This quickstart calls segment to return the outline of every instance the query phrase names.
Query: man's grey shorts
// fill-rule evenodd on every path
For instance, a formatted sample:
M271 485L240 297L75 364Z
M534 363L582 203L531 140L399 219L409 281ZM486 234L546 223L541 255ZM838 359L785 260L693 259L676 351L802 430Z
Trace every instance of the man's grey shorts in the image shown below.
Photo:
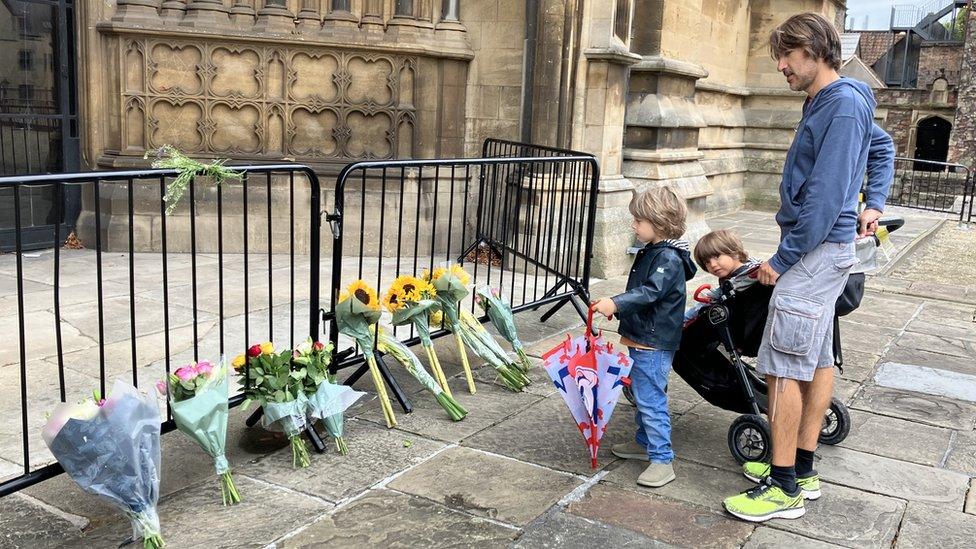
M779 277L770 300L769 312L757 358L757 373L804 381L811 381L817 368L833 367L833 319L836 301L843 290L855 261L854 243L828 243L822 244L802 257L798 262Z

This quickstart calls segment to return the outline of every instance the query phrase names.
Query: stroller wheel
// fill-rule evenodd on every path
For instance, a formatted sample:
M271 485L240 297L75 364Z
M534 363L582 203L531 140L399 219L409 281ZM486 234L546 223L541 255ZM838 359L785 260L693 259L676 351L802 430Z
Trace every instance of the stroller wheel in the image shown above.
M830 406L825 413L824 422L819 438L819 443L830 445L836 445L843 441L849 433L851 426L851 420L849 412L846 406L836 398L832 398Z
M771 456L771 435L769 425L765 418L751 414L740 416L733 422L728 431L728 443L730 451L739 464L749 461L768 461Z

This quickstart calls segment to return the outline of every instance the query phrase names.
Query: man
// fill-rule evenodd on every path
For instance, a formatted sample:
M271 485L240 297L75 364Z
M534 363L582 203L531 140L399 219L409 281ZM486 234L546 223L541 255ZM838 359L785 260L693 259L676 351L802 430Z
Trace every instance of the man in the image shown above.
M820 497L820 481L813 467L814 453L833 386L832 323L835 304L855 263L854 238L874 233L892 180L894 151L891 138L873 123L875 101L869 86L837 75L841 58L840 39L834 27L820 15L808 13L793 16L770 33L771 54L792 90L808 94L794 140L786 158L780 189L781 206L775 218L781 230L781 241L775 254L758 271L759 282L775 286L757 362L757 371L766 376L769 398L768 414L772 436L772 463L744 463L744 474L760 485L723 501L727 511L744 520L760 522L773 518L798 518L804 514L804 500ZM866 209L858 216L856 202L867 170Z

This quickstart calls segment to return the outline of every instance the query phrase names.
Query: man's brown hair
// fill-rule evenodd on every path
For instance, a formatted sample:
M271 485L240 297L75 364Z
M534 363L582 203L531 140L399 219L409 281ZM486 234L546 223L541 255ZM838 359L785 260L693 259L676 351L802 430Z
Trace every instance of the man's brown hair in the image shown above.
M735 232L725 229L720 229L706 234L699 239L694 249L694 260L703 269L707 270L706 264L711 259L723 255L728 255L744 263L748 261L749 257L740 238Z
M841 65L841 47L839 34L833 25L821 15L814 13L802 13L791 17L773 30L770 35L770 53L774 60L794 50L803 49L810 58L821 59L835 70L839 70Z
M629 207L630 212L635 219L648 221L653 227L657 236L663 239L676 239L683 235L686 229L686 221L687 209L684 199L680 198L669 185L648 190L638 194L631 200Z

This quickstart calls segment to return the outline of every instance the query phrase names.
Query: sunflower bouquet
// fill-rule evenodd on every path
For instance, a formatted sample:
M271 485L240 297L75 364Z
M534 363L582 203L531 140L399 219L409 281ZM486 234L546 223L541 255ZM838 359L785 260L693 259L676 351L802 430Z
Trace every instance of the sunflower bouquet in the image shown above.
M455 264L448 267L439 267L432 272L424 271L422 279L430 283L436 291L436 296L446 321L447 327L454 335L468 387L470 394L476 393L476 387L462 337L459 302L467 296L469 292L466 287L470 280L470 275L459 265ZM431 310L431 315L441 311ZM437 324L444 323L441 319Z
M261 418L262 425L265 429L282 431L289 439L293 456L293 467L308 467L310 463L310 455L302 435L308 427L306 416L308 401L303 386L302 379L306 373L304 368L292 369L293 352L287 349L280 353L276 353L272 342L251 346L247 352L246 365L239 380L245 399L243 406L244 410L253 402L257 402L262 406L263 414ZM234 360L235 368L242 361Z
M336 308L336 321L340 332L355 339L361 348L370 371L387 426L391 428L397 425L391 402L377 364L374 352L374 341L371 326L377 322L381 315L380 305L376 291L362 280L356 280L340 295L339 302Z
M416 380L435 396L436 400L447 413L453 421L460 421L467 415L467 411L445 391L441 388L431 375L427 373L417 356L403 343L385 329L377 325L378 332L377 343L377 349L381 352L393 356Z
M467 363L464 347L468 347L495 369L505 385L513 391L520 391L530 382L518 366L511 361L507 354L498 344L493 337L475 317L468 312L459 308L457 302L453 302L453 307L448 306L442 294L452 292L455 297L458 293L457 286L467 294L465 286L471 278L460 265L453 265L449 269L441 268L434 271L429 277L438 291L438 297L442 304L443 318L438 311L432 314L431 321L434 325L444 323L446 328L454 334L466 369L466 374L470 375L470 368ZM445 291L440 290L444 287Z
M383 299L383 304L392 315L392 323L397 326L411 324L415 327L426 353L435 379L447 396L453 397L446 378L432 343L428 318L431 311L436 309L440 306L436 298L437 294L436 290L430 282L410 275L403 275L396 278Z
M321 419L327 431L335 440L337 451L342 455L348 454L348 448L343 437L344 412L365 394L354 390L350 387L336 383L335 375L329 372L332 354L333 345L314 341L309 337L293 351L293 363L303 366L305 374L302 378L303 387L308 401L308 415L312 420Z
M499 333L509 342L519 359L522 372L527 374L531 364L522 344L518 337L514 321L514 316L511 306L501 295L500 291L496 288L490 288L486 285L476 289L475 301L487 315Z

